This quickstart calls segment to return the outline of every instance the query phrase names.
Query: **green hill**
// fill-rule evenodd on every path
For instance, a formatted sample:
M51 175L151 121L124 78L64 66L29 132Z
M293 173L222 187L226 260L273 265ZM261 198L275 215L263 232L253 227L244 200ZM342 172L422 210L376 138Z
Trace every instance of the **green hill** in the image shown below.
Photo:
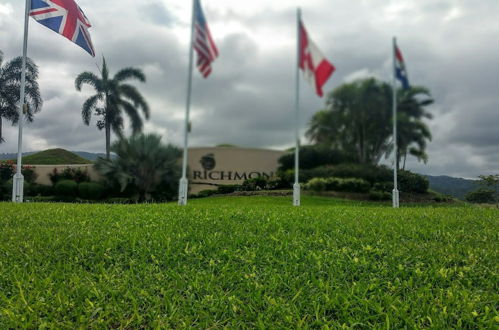
M465 198L466 194L479 188L478 180L469 180L461 178L455 178L447 176L427 176L430 184L430 189L431 189L440 193L453 196L462 200L466 199Z
M63 149L49 149L35 154L23 157L23 164L30 165L61 165L84 164L91 164L92 162L73 153Z

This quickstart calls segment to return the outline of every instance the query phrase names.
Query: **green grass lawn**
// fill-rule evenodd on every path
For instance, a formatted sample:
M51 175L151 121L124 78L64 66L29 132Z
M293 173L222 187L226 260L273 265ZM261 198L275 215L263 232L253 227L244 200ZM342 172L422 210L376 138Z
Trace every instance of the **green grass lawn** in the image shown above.
M499 252L499 210L473 207L425 207L394 209L370 203L350 202L314 197L304 197L302 208L293 208L289 197L228 197L194 200L185 209L174 205L140 205L0 204L0 328L180 328L189 327L212 328L296 328L307 327L402 328L494 328L499 326Z

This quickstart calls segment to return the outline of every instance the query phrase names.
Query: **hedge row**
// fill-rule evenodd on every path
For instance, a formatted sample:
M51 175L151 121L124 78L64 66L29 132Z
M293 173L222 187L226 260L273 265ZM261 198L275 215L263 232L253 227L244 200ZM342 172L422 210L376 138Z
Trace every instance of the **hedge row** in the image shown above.
M357 178L369 182L373 187L376 183L380 186L375 189L384 192L390 192L393 188L393 171L385 166L380 166L356 164L342 164L334 166L324 166L311 169L300 170L300 182L308 182L314 178ZM399 189L404 192L417 193L427 193L429 186L429 182L427 178L409 171L399 171L398 180L399 178ZM294 170L288 170L279 174L285 182L292 183L294 180Z
M367 193L371 188L370 183L362 179L352 178L344 178L346 179L331 177L333 178L314 178L304 185L304 190L311 190L316 192L327 191L353 192L360 193Z
M83 182L79 184L72 180L61 180L53 186L51 186L29 183L25 183L24 188L24 195L31 197L55 197L59 199L65 199L69 200L79 198L86 200L100 200L106 195L106 187L99 183L91 182ZM10 200L12 192L12 180L0 185L0 200Z

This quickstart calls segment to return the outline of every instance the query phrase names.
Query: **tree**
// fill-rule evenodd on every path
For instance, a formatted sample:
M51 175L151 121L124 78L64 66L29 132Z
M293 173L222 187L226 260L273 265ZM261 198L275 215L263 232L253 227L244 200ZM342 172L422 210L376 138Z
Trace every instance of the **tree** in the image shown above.
M348 157L342 152L335 150L323 145L308 145L300 147L299 158L300 169L309 169L316 168L320 166L331 165L336 165L342 163L352 162L352 159ZM290 169L294 169L295 163L295 148L293 148L284 155L280 157L278 161L280 165L279 168L280 171L285 171Z
M397 165L400 169L400 163L403 158L403 169L405 169L407 156L412 155L419 161L427 162L428 158L426 151L427 143L432 140L432 135L429 128L423 120L434 118L431 114L427 112L426 107L434 103L430 93L425 87L411 87L410 89L404 90L399 90L398 95L398 105L397 112L398 132L397 136L398 148L398 154Z
M342 85L329 94L326 103L326 109L318 112L312 117L307 135L314 143L327 145L334 149L350 154L358 162L364 164L377 164L390 148L389 138L391 134L391 88L389 84L377 80L373 78L369 78Z
M106 145L106 157L110 160L111 130L119 137L123 137L124 121L123 115L124 113L131 119L131 126L134 135L142 131L143 121L138 111L141 110L146 119L149 119L149 107L147 103L135 86L126 83L126 81L134 79L144 83L146 80L145 74L139 69L130 67L121 70L111 78L105 59L103 57L103 64L100 73L100 77L91 72L83 72L75 79L75 87L80 92L84 83L90 86L95 90L96 94L87 99L82 107L82 118L87 127L90 123L92 113L102 118L96 123L99 130L105 129Z
M466 195L466 200L473 203L499 203L499 175L479 175L480 180L478 183L483 187Z
M389 84L373 78L369 78L342 85L329 94L325 109L318 112L312 118L306 135L317 144L322 144L350 155L357 162L363 164L378 164L383 156L387 156L393 151L392 108L392 99L393 91ZM424 108L433 103L428 90L422 87L414 87L408 90L398 90L398 152L397 167L403 157L405 169L405 161L408 155L412 155L426 162L428 157L426 153L427 142L432 140L431 132L423 120L433 118Z
M4 64L3 61L3 54L0 50L0 144L4 142L2 131L3 119L8 120L14 125L18 123L19 119L19 109L21 81L22 63L22 57L18 57ZM41 111L43 102L41 96L38 83L38 70L37 66L32 60L28 58L26 64L26 96L27 110L25 114L25 119L29 122L33 122L35 114Z
M140 202L144 201L153 193L160 188L163 196L172 197L176 190L176 185L180 176L180 167L177 161L181 155L181 150L171 145L162 145L160 136L153 134L146 135L142 134L134 135L129 138L122 138L114 143L111 149L118 156L113 159L104 159L100 158L95 165L97 170L110 181L118 183L123 191L130 186L135 187L138 192Z

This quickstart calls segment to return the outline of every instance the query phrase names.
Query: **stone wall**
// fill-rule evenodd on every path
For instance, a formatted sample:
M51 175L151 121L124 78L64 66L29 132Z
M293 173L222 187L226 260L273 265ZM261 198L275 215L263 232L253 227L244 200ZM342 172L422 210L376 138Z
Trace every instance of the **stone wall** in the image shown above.
M53 172L54 168L58 170L58 172L62 172L64 169L69 168L80 169L88 173L92 181L98 181L100 178L99 174L97 173L92 164L85 164L81 165L29 165L33 167L36 173L37 177L36 183L47 185L51 185L51 180L50 182L49 174Z
M286 153L282 151L260 149L223 147L218 147L212 148L209 147L205 148L190 148L188 155L188 175L191 193L196 193L202 190L209 189L215 189L219 185L241 184L247 179L257 178L261 176L269 178L274 176L279 165L277 160ZM48 175L56 168L60 172L67 168L79 168L87 171L93 181L97 181L101 178L94 168L92 164L86 165L33 165L38 176L36 183L50 185L51 183Z

